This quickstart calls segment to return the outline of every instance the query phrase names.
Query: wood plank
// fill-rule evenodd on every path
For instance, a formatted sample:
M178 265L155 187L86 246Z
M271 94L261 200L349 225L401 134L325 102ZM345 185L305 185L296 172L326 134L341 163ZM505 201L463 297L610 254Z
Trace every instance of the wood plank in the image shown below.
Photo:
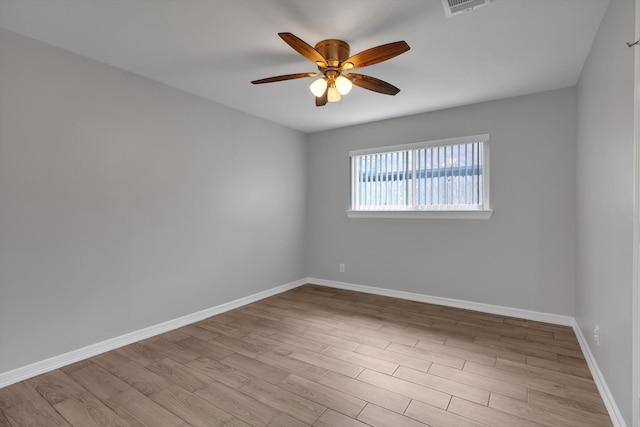
M469 339L461 339L457 337L450 337L446 339L445 345L451 347L469 352L478 356L484 355L492 358L494 362L493 366L495 366L495 359L500 358L510 360L522 363L526 363L526 355L522 352L512 348L508 349L503 346L496 346L486 342L479 342L473 338ZM421 347L421 343L418 343L417 347Z
M523 385L502 381L473 373L448 367L443 365L433 364L428 373L454 381L472 386L489 391L512 397L526 402L527 396L527 388Z
M305 331L305 336L309 338L317 341L323 343L328 346L332 346L350 351L352 351L359 346L360 342L354 342L353 340L336 335L326 332L322 332L310 330Z
M225 336L235 338L239 338L243 337L247 335L249 331L239 329L228 326L221 322L216 321L218 315L195 324L196 326L217 334L219 336Z
M210 378L197 370L192 368L187 365L179 363L169 358L166 358L160 361L155 362L147 366L147 369L166 379L168 383L180 386L183 389L190 392L194 392L204 387L210 382Z
M529 389L529 393L533 390L538 390L558 396L566 396L566 390L564 385L557 382L547 380L534 375L530 375L523 373L512 372L471 362L467 362L464 367L464 371L473 373L505 382L524 385Z
M466 384L460 383L449 379L401 366L395 372L392 376L411 382L448 394L462 398L483 405L487 405L489 400L490 392L486 390Z
M363 409L366 404L364 400L355 397L343 392L295 375L290 375L278 385L283 388L298 395L353 418Z
M521 326L528 329L529 333L533 333L550 336L557 332L564 333L571 333L573 332L571 327L562 325L556 325L548 323L525 319L521 319L512 317L504 317L504 323L508 324Z
M356 332L335 328L333 328L325 332L327 336L328 335L336 337L341 338L347 341L359 344L365 344L373 347L377 347L383 349L387 347L391 343L388 339L384 339L379 337L362 335Z
M86 359L64 366L59 369L67 375L77 370L85 367L93 363L89 359Z
M67 427L71 425L45 400L39 396L32 399L12 406L3 411L3 414L13 427L20 426Z
M145 341L153 341L159 338L161 338L168 341L177 343L177 342L181 341L190 337L190 335L184 332L180 329L175 329L154 337L149 338L149 339Z
M407 397L378 386L342 375L330 372L319 380L320 383L340 391L344 392L392 411L399 413L403 413L411 399Z
M281 413L268 424L268 427L311 427L311 425L303 422L283 413Z
M437 363L455 368L460 369L464 366L465 359L455 357L439 352L432 346L428 347L427 349L414 347L392 342L387 348L386 350L398 353L434 363Z
M530 390L528 402L530 405L550 411L562 414L573 419L596 420L604 425L611 422L605 406L595 405L588 401L569 398L565 398L534 390Z
M390 375L395 372L399 365L394 363L346 350L330 346L322 353L324 354L365 368L370 369Z
M104 400L124 391L131 389L131 386L96 364L91 363L84 368L72 372L70 376L73 380L100 399Z
M327 369L299 360L287 356L283 356L270 352L258 356L257 360L282 369L299 376L315 381L321 378L329 372Z
M149 398L159 405L167 409L194 427L221 427L227 425L234 417L217 406L186 390L176 385L173 385L168 388L157 393L150 395Z
M597 390L587 390L582 388L576 387L569 385L565 385L565 389L566 393L568 399L575 401L579 401L592 407L595 411L603 413L607 413L607 410L602 398Z
M233 417L233 419L228 422L223 426L225 427L252 427L247 423L235 417Z
M87 390L81 386L60 370L55 370L27 380L27 383L31 385L51 406L69 399L83 399L85 394L89 394Z
M227 326L235 327L235 328L248 330L253 333L269 336L278 332L277 327L270 326L271 322L264 320L266 319L257 318L247 314L242 318L235 319L234 321L227 323ZM239 313L243 313L240 310Z
M398 378L379 373L375 371L365 370L358 378L359 380L394 392L401 395L406 396L412 399L424 402L442 409L446 409L451 399L451 395Z
M196 351L194 351L179 344L163 338L159 338L151 342L141 342L144 346L152 350L165 355L165 356L182 363L186 363L195 359L201 356L203 356Z
M500 337L477 337L472 341L476 344L484 346L493 349L498 349L509 352L517 353L524 357L524 360L519 360L515 358L509 357L507 359L519 362L526 363L526 356L532 356L552 360L557 360L558 354L550 350L546 347L542 345L539 346L531 345L524 346L519 343L527 340L520 340L506 341Z
M580 348L580 346L576 336L572 329L570 329L565 332L554 332L553 335L554 339L558 341L568 341L578 346L575 348Z
M416 345L419 339L412 337L398 335L394 333L386 332L369 328L362 327L358 327L355 331L356 333L361 335L384 339L394 343L407 345L412 347Z
M579 413L575 411L565 411L561 413L552 405L546 405L546 407L542 407L538 405L531 405L527 402L523 402L504 396L493 394L490 399L489 407L533 421L552 426L559 425L570 427L600 427L604 426L609 427L612 425L610 419L605 416L594 414L589 414L585 416L579 416Z
M301 347L273 339L269 336L260 335L252 332L242 339L242 340L248 343L258 346L262 352L271 352L284 355L289 355L294 352L299 351L304 351Z
M117 366L125 364L132 360L120 354L116 350L101 354L92 358L91 357L91 361L107 370L109 370Z
M8 419L0 411L0 427L11 427L11 425Z
M27 382L23 381L0 389L0 410L5 410L13 406L26 402L39 396L38 392Z
M304 350L320 353L324 351L330 344L311 339L305 336L299 336L295 335L285 332L277 332L269 336L270 339L298 347Z
M529 341L534 342L541 343L553 346L558 346L576 350L581 351L580 345L575 337L571 331L571 336L563 335L559 333L554 333L552 337L538 335L536 334L528 334L526 338L528 342ZM559 336L565 339L558 339Z
M364 422L368 425L375 427L428 427L430 426L416 420L411 417L402 415L398 413L373 404L369 403L358 416L357 419Z
M380 331L400 335L405 335L420 341L426 341L440 344L444 344L447 337L446 335L431 329L430 327L423 324L419 325L413 324L403 327L396 324L386 324L380 328ZM415 320L414 314L408 314L407 317L410 320Z
M205 388L197 391L196 394L207 401L219 407L224 408L225 411L253 426L266 426L278 415L278 411L262 403L247 395L220 383L213 381Z
M435 343L431 341L420 340L416 345L416 348L457 359L461 359L467 361L471 361L491 366L495 366L496 357L492 355L488 355L449 345L450 344L443 344ZM444 364L444 363L433 360L436 362Z
M232 351L228 354L235 352L251 358L258 358L262 354L269 351L268 347L257 345L252 340L246 341L245 340L246 335L240 338L235 338L227 336L221 336L215 339L213 343Z
M369 427L369 425L335 411L328 409L313 425L313 427L338 427L336 426L345 427Z
M572 387L576 389L598 393L597 387L592 378L587 378L575 376L557 371L553 371L543 368L501 359L497 359L496 364L496 368L510 372L514 372L529 375L535 376L542 379L563 384L568 393L569 387Z
M585 364L581 365L565 363L561 363L558 361L554 361L528 356L527 359L527 364L530 365L554 371L561 372L574 376L586 378L590 378L591 376L588 366Z
M521 418L487 406L477 404L455 397L453 397L448 409L449 412L493 427L549 427L542 424Z
M431 366L431 362L428 361L379 348L366 345L363 344L356 348L355 352L387 361L422 371L427 372Z
M166 355L153 350L139 343L135 343L116 349L114 352L136 363L141 366L145 367L151 363L161 360L166 357Z
M406 416L414 419L433 427L448 427L452 426L459 427L484 427L487 425L473 420L474 419L467 418L413 399L409 406L405 412Z
M133 362L129 362L125 364L117 366L109 370L112 374L143 394L146 395L150 395L168 387L171 384L165 378Z
M185 365L205 375L211 379L226 385L232 388L236 389L240 387L244 384L254 379L252 375L246 372L241 371L227 364L214 360L208 359L204 357L201 357L188 363Z
M244 385L238 390L243 393L270 407L287 414L292 417L307 424L311 424L316 421L321 414L327 409L326 407L299 395L286 390L263 381L255 380Z
M70 424L75 426L98 427L108 426L113 427L130 427L129 423L121 418L117 415L101 401L91 394L87 393L78 398L71 398L54 405L55 410L62 415Z
M253 359L237 353L233 353L233 354L221 360L222 363L245 373L249 374L253 377L261 379L269 383L277 384L289 375L288 371L270 365L259 360ZM251 382L251 379L242 383L245 384Z
M527 349L543 351L551 353L559 354L581 358L585 358L584 357L580 349L568 348L562 346L554 345L526 340L516 339L509 337L502 337L500 340L505 343L512 344L524 349Z
M198 324L190 324L179 329L184 333L196 338L200 339L204 341L210 341L220 336L220 334L211 331L204 328L199 327Z
M131 426L138 427L154 426L179 427L185 422L135 389L131 389L113 396L105 401L106 405L110 407L113 411L128 422Z
M331 357L323 354L304 351L298 351L291 354L289 357L307 363L311 365L354 378L358 376L362 372L364 368L355 364Z

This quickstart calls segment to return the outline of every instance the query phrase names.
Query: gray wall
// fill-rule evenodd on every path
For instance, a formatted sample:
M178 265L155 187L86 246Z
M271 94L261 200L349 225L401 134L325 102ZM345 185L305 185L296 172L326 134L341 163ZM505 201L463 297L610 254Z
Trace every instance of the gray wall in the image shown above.
M519 97L313 134L309 139L307 273L313 277L463 300L572 316L574 312L575 139L575 90L571 88ZM431 219L404 220L384 219L348 219L345 213L349 192L348 151L356 149L477 134L491 133L491 198L494 214L490 220L453 220ZM337 265L343 261L347 272L339 274Z
M304 134L255 118L137 76L0 29L0 259L0 373L159 323L302 278L305 224L306 152Z
M627 424L631 426L632 398L632 285L634 171L633 148L634 104L633 51L624 44L634 38L634 0L613 0L609 6L582 72L577 89L578 110L576 259L576 318L584 336L590 339L590 347ZM601 327L601 346L597 347L591 339L596 323Z

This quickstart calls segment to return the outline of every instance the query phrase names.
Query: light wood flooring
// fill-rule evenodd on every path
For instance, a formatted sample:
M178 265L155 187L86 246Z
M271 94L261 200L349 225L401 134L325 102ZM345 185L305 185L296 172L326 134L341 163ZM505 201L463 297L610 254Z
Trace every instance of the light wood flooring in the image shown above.
M474 426L612 426L572 328L312 285L307 285L205 320L0 389L0 426L230 426L305 426L328 427L383 426L394 427L445 426L461 427Z

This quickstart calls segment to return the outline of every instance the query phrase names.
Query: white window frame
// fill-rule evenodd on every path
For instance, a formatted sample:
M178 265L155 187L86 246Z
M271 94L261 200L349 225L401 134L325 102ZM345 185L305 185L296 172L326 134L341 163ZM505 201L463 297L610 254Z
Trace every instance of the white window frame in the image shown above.
M490 202L490 134L480 134L468 136L389 146L355 150L349 151L350 163L350 188L347 214L348 218L372 218L413 219L489 219L493 213ZM352 210L353 202L354 183L357 179L355 169L353 165L353 157L358 156L412 150L469 143L478 142L483 143L483 204L481 209L467 210L445 209L432 210L428 209L384 210Z

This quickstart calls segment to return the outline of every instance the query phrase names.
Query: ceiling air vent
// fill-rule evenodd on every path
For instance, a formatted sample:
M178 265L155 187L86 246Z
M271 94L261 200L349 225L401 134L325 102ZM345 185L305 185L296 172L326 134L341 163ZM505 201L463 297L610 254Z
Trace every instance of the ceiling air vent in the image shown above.
M442 0L446 15L449 17L472 10L473 9L487 4L492 2L494 0Z

